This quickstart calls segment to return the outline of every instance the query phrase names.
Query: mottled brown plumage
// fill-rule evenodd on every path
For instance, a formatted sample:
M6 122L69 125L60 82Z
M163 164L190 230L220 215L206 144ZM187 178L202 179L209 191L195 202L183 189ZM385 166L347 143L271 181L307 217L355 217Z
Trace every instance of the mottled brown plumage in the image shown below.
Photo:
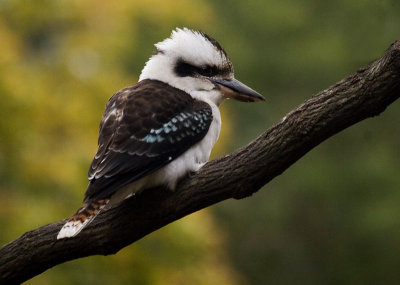
M101 122L98 143L99 147L88 172L89 184L85 194L84 203L68 221L64 227L66 231L73 232L75 236L81 229L92 221L109 202L114 193L123 187L157 170L170 162L204 137L208 130L213 117L210 106L206 103L195 99L185 92L160 81L147 79L117 92L109 99Z
M160 168L184 152L191 146L202 139L207 132L212 119L211 108L207 103L194 99L187 93L162 82L153 80L143 80L132 86L121 90L114 94L108 102L100 125L99 148L88 172L90 182L85 195L85 199L101 199L108 198L118 189Z

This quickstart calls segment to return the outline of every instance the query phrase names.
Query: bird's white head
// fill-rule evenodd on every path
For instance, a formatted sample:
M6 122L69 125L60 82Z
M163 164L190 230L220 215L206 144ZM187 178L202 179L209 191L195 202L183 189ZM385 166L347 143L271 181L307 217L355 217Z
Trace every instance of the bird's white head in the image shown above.
M254 101L265 100L262 96L234 78L233 66L227 54L218 42L211 37L200 31L191 30L186 28L182 29L178 28L172 32L171 36L163 41L156 44L157 52L149 59L141 73L139 80L148 79L158 80L185 91L195 98L202 99L208 99L218 105L222 102L224 98L233 98L242 101L250 102Z

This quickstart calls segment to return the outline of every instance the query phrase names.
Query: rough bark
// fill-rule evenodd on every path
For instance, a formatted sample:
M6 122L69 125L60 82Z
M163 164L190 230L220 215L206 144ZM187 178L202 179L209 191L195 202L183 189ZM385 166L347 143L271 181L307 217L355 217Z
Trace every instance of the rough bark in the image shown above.
M59 221L28 232L0 248L0 284L13 284L23 282L60 263L87 256L99 254L103 255L114 254L124 247L152 232L184 216L229 198L240 199L251 195L272 179L279 175L305 154L324 140L346 128L364 119L378 115L400 96L400 40L392 44L379 59L360 69L352 75L323 91L315 95L292 111L276 124L246 146L231 154L208 163L198 172L182 180L175 192L169 192L159 188L150 189L135 197L124 202L121 206L102 213L83 231L77 237L56 241L56 235L66 220Z

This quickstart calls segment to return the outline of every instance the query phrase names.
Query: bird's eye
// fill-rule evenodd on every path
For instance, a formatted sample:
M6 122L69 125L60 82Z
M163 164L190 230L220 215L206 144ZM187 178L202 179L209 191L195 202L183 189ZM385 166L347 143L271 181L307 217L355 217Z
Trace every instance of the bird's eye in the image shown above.
M211 77L215 75L214 68L210 67L212 66L207 65L205 66L203 66L199 71L200 75L208 77Z

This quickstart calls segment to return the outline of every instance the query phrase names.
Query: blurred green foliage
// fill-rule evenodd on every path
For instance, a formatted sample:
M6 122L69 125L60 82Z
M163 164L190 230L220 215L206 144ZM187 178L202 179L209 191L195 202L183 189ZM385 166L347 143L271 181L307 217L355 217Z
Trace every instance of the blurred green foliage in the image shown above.
M223 103L223 132L212 156L217 157L245 144L315 92L325 88L381 55L391 42L399 38L400 16L400 2L393 0L336 0L328 2L300 0L234 1L102 1L0 0L0 202L0 242L4 244L26 231L69 216L79 206L87 184L86 171L96 149L98 126L106 101L115 91L136 82L141 69L154 50L153 44L167 37L175 27L199 28L213 36L224 46L234 63L237 77L267 97L267 104ZM400 263L400 208L398 204L400 200L400 131L400 112L396 103L376 119L367 120L335 136L311 152L252 198L236 201L228 201L178 221L126 248L114 256L85 258L60 265L30 280L27 284L373 284L400 282L398 271Z

